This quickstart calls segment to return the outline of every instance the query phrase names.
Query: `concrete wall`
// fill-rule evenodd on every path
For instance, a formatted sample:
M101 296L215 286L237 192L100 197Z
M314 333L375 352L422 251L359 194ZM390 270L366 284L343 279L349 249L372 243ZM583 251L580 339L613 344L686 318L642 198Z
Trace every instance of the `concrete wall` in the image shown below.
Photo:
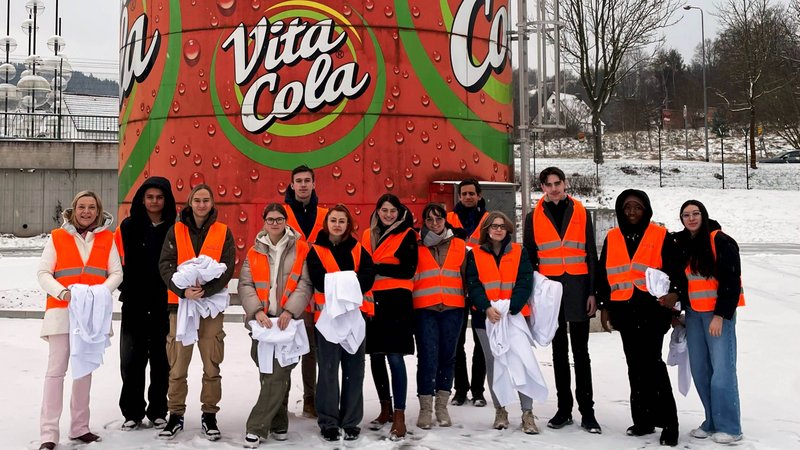
M23 238L48 232L61 224L60 211L69 207L75 194L82 190L93 190L100 196L105 210L116 216L117 206L117 178L118 144L113 142L103 143L81 142L21 141L0 141L0 233L12 233Z

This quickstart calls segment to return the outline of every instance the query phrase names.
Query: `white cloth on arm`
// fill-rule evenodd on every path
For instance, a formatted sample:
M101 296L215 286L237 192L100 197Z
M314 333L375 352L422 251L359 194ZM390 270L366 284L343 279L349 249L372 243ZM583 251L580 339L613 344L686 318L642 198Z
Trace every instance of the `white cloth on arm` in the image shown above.
M325 305L315 326L327 341L334 344L340 344L349 354L355 354L364 340L366 332L365 322L360 309L363 301L363 297L356 273L352 271L342 271L338 272L325 274Z
M673 328L670 339L667 361L668 366L678 366L678 380L679 390L684 397L687 396L691 386L692 380L686 336L686 328L681 325Z
M550 344L558 328L558 318L563 291L563 287L561 283L550 279L534 270L534 288L528 302L531 313L529 320L531 334L535 342L540 346L544 347Z
M289 321L286 329L280 331L276 320L272 319L273 327L267 328L262 326L255 320L248 321L252 331L252 338L258 342L257 348L258 364L261 373L269 374L273 373L273 360L277 360L281 368L299 362L301 356L307 354L311 349L303 320L294 319Z
M649 293L657 298L663 297L669 293L670 279L667 274L660 270L652 268L647 268L645 274L646 285ZM672 309L680 311L681 307L680 302L676 302Z
M537 401L546 401L548 393L547 386L532 348L533 341L528 324L521 313L513 315L509 313L510 300L491 301L492 306L500 312L501 318L497 323L493 323L486 317L486 329L491 351L494 357L493 388L495 396L503 407L518 400L517 391Z
M197 342L200 318L215 317L229 306L230 297L227 289L223 289L219 293L196 300L181 298L179 301L176 324L176 339L187 346ZM172 281L178 288L183 289L204 284L221 276L227 269L226 264L218 262L206 255L201 255L183 263L177 267L177 271L172 275Z
M70 328L69 338L70 342L70 364L72 368L72 375L74 379L79 379L91 373L103 363L103 356L105 348L111 345L110 339L113 308L113 301L111 292L103 284L90 286L83 284L74 284L69 287L71 298L68 305Z

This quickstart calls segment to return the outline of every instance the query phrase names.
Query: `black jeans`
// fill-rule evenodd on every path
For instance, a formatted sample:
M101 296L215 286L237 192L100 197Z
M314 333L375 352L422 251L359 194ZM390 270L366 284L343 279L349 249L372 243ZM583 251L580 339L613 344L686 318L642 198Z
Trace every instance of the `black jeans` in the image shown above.
M484 357L480 342L473 328L472 331L474 346L472 354L472 365L471 369L472 377L471 384L467 369L467 362L465 350L466 333L469 314L469 310L465 308L463 321L456 350L455 372L454 377L454 384L456 395L466 395L469 390L473 398L478 397L483 397L486 374L486 369Z
M559 326L552 343L553 364L557 394L558 411L571 414L573 406L573 398L571 390L571 373L569 359L569 347L571 343L576 382L575 397L582 416L590 416L594 414L593 407L593 395L590 356L588 350L589 320L578 322L569 322L569 328L564 316L563 304L559 316Z
M122 387L119 402L120 409L126 420L141 421L145 416L152 421L158 418L165 418L167 414L167 397L169 374L169 366L166 353L166 339L169 329L169 323L167 310L159 315L153 313L136 311L130 313L123 304L120 343L120 368L122 380ZM150 383L147 393L147 403L145 399L145 372L149 361L150 367Z
M317 346L318 375L315 404L318 415L318 424L320 429L358 427L363 417L363 383L365 371L365 343L362 343L357 352L351 355L340 345L328 342L316 328L315 335ZM339 370L341 366L341 390L339 382Z

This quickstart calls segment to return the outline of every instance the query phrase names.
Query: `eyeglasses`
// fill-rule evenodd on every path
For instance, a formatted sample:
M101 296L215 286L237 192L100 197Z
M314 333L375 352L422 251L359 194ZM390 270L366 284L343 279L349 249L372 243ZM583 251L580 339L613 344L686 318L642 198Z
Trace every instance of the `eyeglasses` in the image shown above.
M269 217L265 219L266 224L271 225L278 224L282 224L287 220L283 217L271 218Z
M506 230L506 225L504 224L492 224L488 227L492 230L497 231L502 230Z
M687 220L691 218L701 217L701 212L697 211L693 211L695 212L686 213L682 213L681 216L682 219Z
M430 224L440 223L444 221L445 219L442 217L430 217L425 219L425 223Z

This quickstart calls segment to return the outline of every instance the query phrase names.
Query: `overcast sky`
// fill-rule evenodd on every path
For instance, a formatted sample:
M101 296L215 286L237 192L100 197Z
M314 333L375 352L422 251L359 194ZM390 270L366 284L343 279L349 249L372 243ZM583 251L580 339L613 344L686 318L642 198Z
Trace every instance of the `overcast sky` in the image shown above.
M59 13L62 17L63 33L67 46L64 52L69 57L74 69L93 73L98 77L118 79L119 21L120 0L59 0ZM685 11L681 9L675 14L677 23L665 31L666 47L679 50L687 63L691 61L695 47L701 42L700 21L700 12L695 10ZM17 39L19 46L12 56L12 60L21 61L27 54L27 38L21 29L21 23L27 16L24 6L26 0L11 0L11 35ZM37 53L41 55L49 54L46 45L47 38L54 34L55 0L45 0L45 11L38 19L39 31L37 35ZM705 11L705 33L707 38L714 38L718 29L715 3L708 0L696 0L691 5L703 7ZM0 17L4 28L7 15L7 0L0 0ZM511 0L511 9L516 17L516 1ZM785 4L789 0L772 0ZM528 9L533 11L531 0ZM5 34L5 29L0 29L0 34Z

